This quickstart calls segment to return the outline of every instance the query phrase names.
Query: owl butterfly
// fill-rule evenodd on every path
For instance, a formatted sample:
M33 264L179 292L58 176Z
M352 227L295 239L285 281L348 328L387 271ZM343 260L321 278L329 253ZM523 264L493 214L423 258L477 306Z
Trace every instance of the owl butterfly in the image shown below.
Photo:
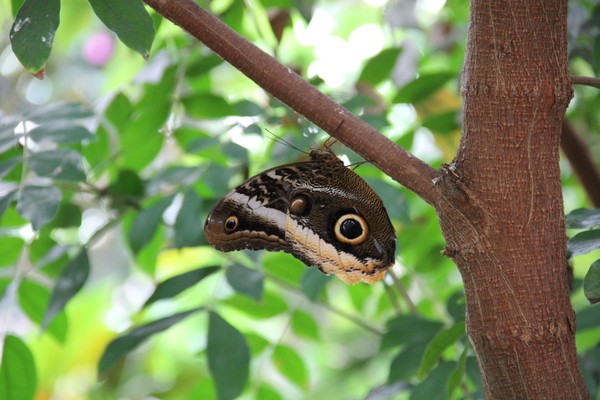
M278 251L288 252L309 266L316 266L325 274L334 274L350 285L360 281L374 283L382 279L387 271L394 263L396 236L382 201L366 182L331 152L320 150L312 150L308 161L279 166L263 172L247 180L231 191L217 203L207 218L204 229L207 241L217 249L225 252L244 249Z

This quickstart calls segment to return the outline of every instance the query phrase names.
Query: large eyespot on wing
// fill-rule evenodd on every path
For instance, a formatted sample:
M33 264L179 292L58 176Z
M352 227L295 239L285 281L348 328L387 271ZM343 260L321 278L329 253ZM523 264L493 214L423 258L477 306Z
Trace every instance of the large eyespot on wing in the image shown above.
M363 243L367 239L369 231L367 222L364 218L357 214L353 213L349 213L341 216L335 221L334 231L335 237L339 242L355 245Z

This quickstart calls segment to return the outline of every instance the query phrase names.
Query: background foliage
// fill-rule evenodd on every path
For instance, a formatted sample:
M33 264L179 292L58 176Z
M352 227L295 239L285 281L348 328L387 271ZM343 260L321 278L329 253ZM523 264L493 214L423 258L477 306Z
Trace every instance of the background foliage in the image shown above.
M261 399L381 399L482 398L479 372L464 330L464 307L460 276L449 260L440 255L444 243L432 208L366 163L356 169L383 198L398 233L397 265L382 284L347 286L282 253L219 253L207 246L202 231L205 217L215 201L248 176L272 166L301 159L305 155L272 139L269 131L304 151L320 145L327 137L171 24L139 5L121 11L118 1L57 2L0 1L0 222L0 337L3 341L0 374L0 399L60 398ZM461 123L458 82L463 56L468 6L463 0L402 2L352 1L221 0L204 4L236 30L271 53L402 146L436 167L451 160L458 143ZM597 298L599 261L598 211L581 209L568 217L575 276L573 300L578 313L577 343L590 392L597 394L600 374L600 313L586 301L582 280L590 270L585 292L590 299ZM600 66L599 9L594 1L571 2L570 23L571 68L574 75L595 75ZM579 87L568 116L587 141L596 159L600 156L598 107L600 95L596 89ZM582 190L563 161L564 196L567 211L589 206ZM333 149L350 162L361 161L352 151L337 145Z

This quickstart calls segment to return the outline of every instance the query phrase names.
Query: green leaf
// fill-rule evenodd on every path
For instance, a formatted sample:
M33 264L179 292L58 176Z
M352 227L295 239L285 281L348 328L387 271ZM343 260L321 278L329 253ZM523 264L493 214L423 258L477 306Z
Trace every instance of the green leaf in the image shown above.
M25 242L21 237L1 237L2 245L2 250L0 253L0 267L6 266L10 266L15 265L21 255L22 250Z
M64 309L65 305L75 296L83 286L89 275L89 262L86 249L81 247L79 254L71 260L61 273L56 282L41 325L42 329L45 329L57 314Z
M465 325L464 320L456 323L451 327L445 330L440 331L429 344L426 351L421 364L418 375L422 379L426 376L433 367L437 364L441 357L443 352L451 345L462 338L465 334Z
M600 326L600 306L597 305L587 307L580 311L576 313L577 332L581 332L585 330L590 329L596 328Z
M12 124L5 126L0 126L0 153L3 153L8 150L12 148L17 144L19 140L23 135L21 134L15 134L14 129L16 125L14 126Z
M30 221L34 230L38 230L44 225L53 219L56 213L62 197L61 191L57 188L53 186L32 186L26 185L19 193L17 203L17 209L20 215Z
M246 296L239 295L235 295L222 302L244 312L256 319L267 319L286 312L288 308L286 303L279 297L267 291L264 294L264 300L258 303Z
M203 308L198 308L182 312L142 325L119 337L110 342L104 351L98 364L98 377L104 377L108 371L112 368L124 357L152 335L159 333L167 329L194 313L203 310Z
M240 395L244 388L248 380L250 357L249 349L243 335L236 329L214 312L210 312L207 343L207 353L209 369L217 390L219 400L225 400L234 399Z
M372 85L376 85L386 79L390 78L392 72L401 51L401 48L390 48L382 51L368 61L362 71L358 81L362 83L367 83Z
M455 77L455 73L443 72L437 73L423 74L400 89L394 98L394 103L417 103L425 99L437 91L451 79Z
M22 162L22 158L21 156L17 156L8 159L2 162L0 162L0 179L4 178L15 166Z
M221 97L205 93L200 93L193 96L186 97L181 100L187 112L193 117L202 119L205 118L217 119L235 114L233 107Z
M596 249L600 248L600 230L596 229L597 230L592 230L581 232L569 239L567 243L567 247L570 253L574 256L585 254L590 252Z
M572 229L586 229L594 227L600 225L600 209L594 209L580 208L573 211L566 215L565 220L567 228Z
M108 188L111 195L116 194L135 199L143 197L145 190L145 186L143 181L135 171L127 169L120 169L116 181L110 184Z
M37 384L37 376L35 364L33 356L27 345L16 336L11 335L7 335L4 342L2 361L0 367L0 399L15 400L33 400L36 392Z
M454 132L460 128L459 119L460 115L458 111L452 110L429 116L423 121L422 125L430 130L436 134L446 134Z
M95 13L104 24L118 36L121 42L141 54L144 58L148 57L154 37L155 32L152 19L146 10L141 0L120 1L122 0L89 0Z
M410 400L420 400L443 399L448 398L448 382L451 375L456 367L456 362L445 362L440 364L437 368L430 373L425 380L424 380L415 387L410 397Z
M428 341L423 341L421 342L411 343L410 345L406 345L394 358L391 363L388 378L388 382L391 383L397 381L405 381L414 375L418 370L428 345Z
M83 166L82 156L79 153L69 149L57 149L55 150L44 151L31 154L27 161L28 166L39 176L52 178L60 180L77 181L85 181L86 175Z
M237 292L250 297L258 301L262 300L264 280L264 276L261 272L247 268L237 264L235 264L226 269L226 279L233 289Z
M7 192L2 196L0 198L0 217L3 217L2 216L6 210L13 200L15 196L17 193L18 189L14 189Z
M311 301L315 301L319 295L326 285L333 277L332 275L325 275L315 267L305 269L301 279L301 288L304 293Z
M264 383L262 383L259 387L256 394L256 399L265 400L283 400L283 397L274 389L270 386Z
M170 167L164 170L162 170L153 177L147 186L147 192L151 194L160 193L161 188L170 187L177 187L194 184L199 179L202 174L202 169L195 167L182 167L179 166L175 167ZM221 179L222 182L226 180Z
M174 227L175 235L175 246L178 248L197 245L199 244L203 233L202 214L202 200L195 190L190 188L184 192L182 204L175 221Z
M162 219L162 216L167 207L172 203L174 195L171 195L162 199L151 206L138 213L134 219L129 231L129 241L133 252L137 253L146 245L151 241Z
M76 143L95 139L95 136L82 126L74 125L70 125L70 121L67 123L57 123L41 125L35 128L29 132L29 136L38 143Z
M456 367L450 376L448 382L448 392L450 399L454 392L460 385L463 381L465 374L467 355L469 351L469 347L465 346L465 347L457 364Z
M40 125L47 123L72 124L74 120L92 117L94 115L90 109L85 105L79 102L59 101L61 102L55 102L33 108L32 108L25 113L26 118Z
M600 259L592 263L584 279L583 287L585 296L592 304L600 302Z
M52 222L52 227L56 228L60 228L79 227L82 221L82 213L80 208L76 204L69 202L61 202L58 209L56 216Z
M13 52L28 72L33 74L37 74L42 71L50 54L55 34L60 22L60 0L26 0L17 13L14 24L11 26L10 37Z
M153 293L144 304L143 308L157 301L173 297L201 281L208 276L220 269L221 267L213 266L211 267L206 267L193 270L186 272L168 279L158 284Z
M383 337L381 344L382 348L386 348L402 344L409 345L407 344L422 342L428 342L443 328L443 324L439 322L406 315L401 315L387 322L387 330Z
M306 313L302 311L296 311L292 316L291 323L291 327L295 334L299 336L303 337L317 341L320 339L319 334L319 327L316 321L311 315Z
M304 390L308 389L308 385L309 381L308 376L308 372L302 359L295 350L290 347L280 344L275 347L272 357L275 367L289 380Z
M41 325L48 305L51 294L46 288L29 280L25 280L20 285L18 293L20 307L31 320ZM67 318L65 312L59 312L48 326L46 331L61 343L64 343L67 335Z

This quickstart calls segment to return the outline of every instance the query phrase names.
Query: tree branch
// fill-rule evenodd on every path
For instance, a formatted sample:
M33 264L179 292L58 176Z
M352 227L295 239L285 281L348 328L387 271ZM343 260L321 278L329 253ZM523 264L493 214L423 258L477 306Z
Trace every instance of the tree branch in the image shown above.
M582 185L591 203L595 207L600 207L600 172L590 153L586 144L583 140L577 133L572 125L565 119L562 126L561 141L561 149L571 165L575 173Z
M572 76L571 79L571 83L574 84L585 85L594 87L600 89L600 78L591 77L583 76Z
M236 33L217 18L202 8L192 0L143 0L151 7L163 16L187 31L265 90L313 123L366 159L381 170L432 205L437 205L439 195L433 184L438 172L400 147L363 121L319 91L291 70Z

